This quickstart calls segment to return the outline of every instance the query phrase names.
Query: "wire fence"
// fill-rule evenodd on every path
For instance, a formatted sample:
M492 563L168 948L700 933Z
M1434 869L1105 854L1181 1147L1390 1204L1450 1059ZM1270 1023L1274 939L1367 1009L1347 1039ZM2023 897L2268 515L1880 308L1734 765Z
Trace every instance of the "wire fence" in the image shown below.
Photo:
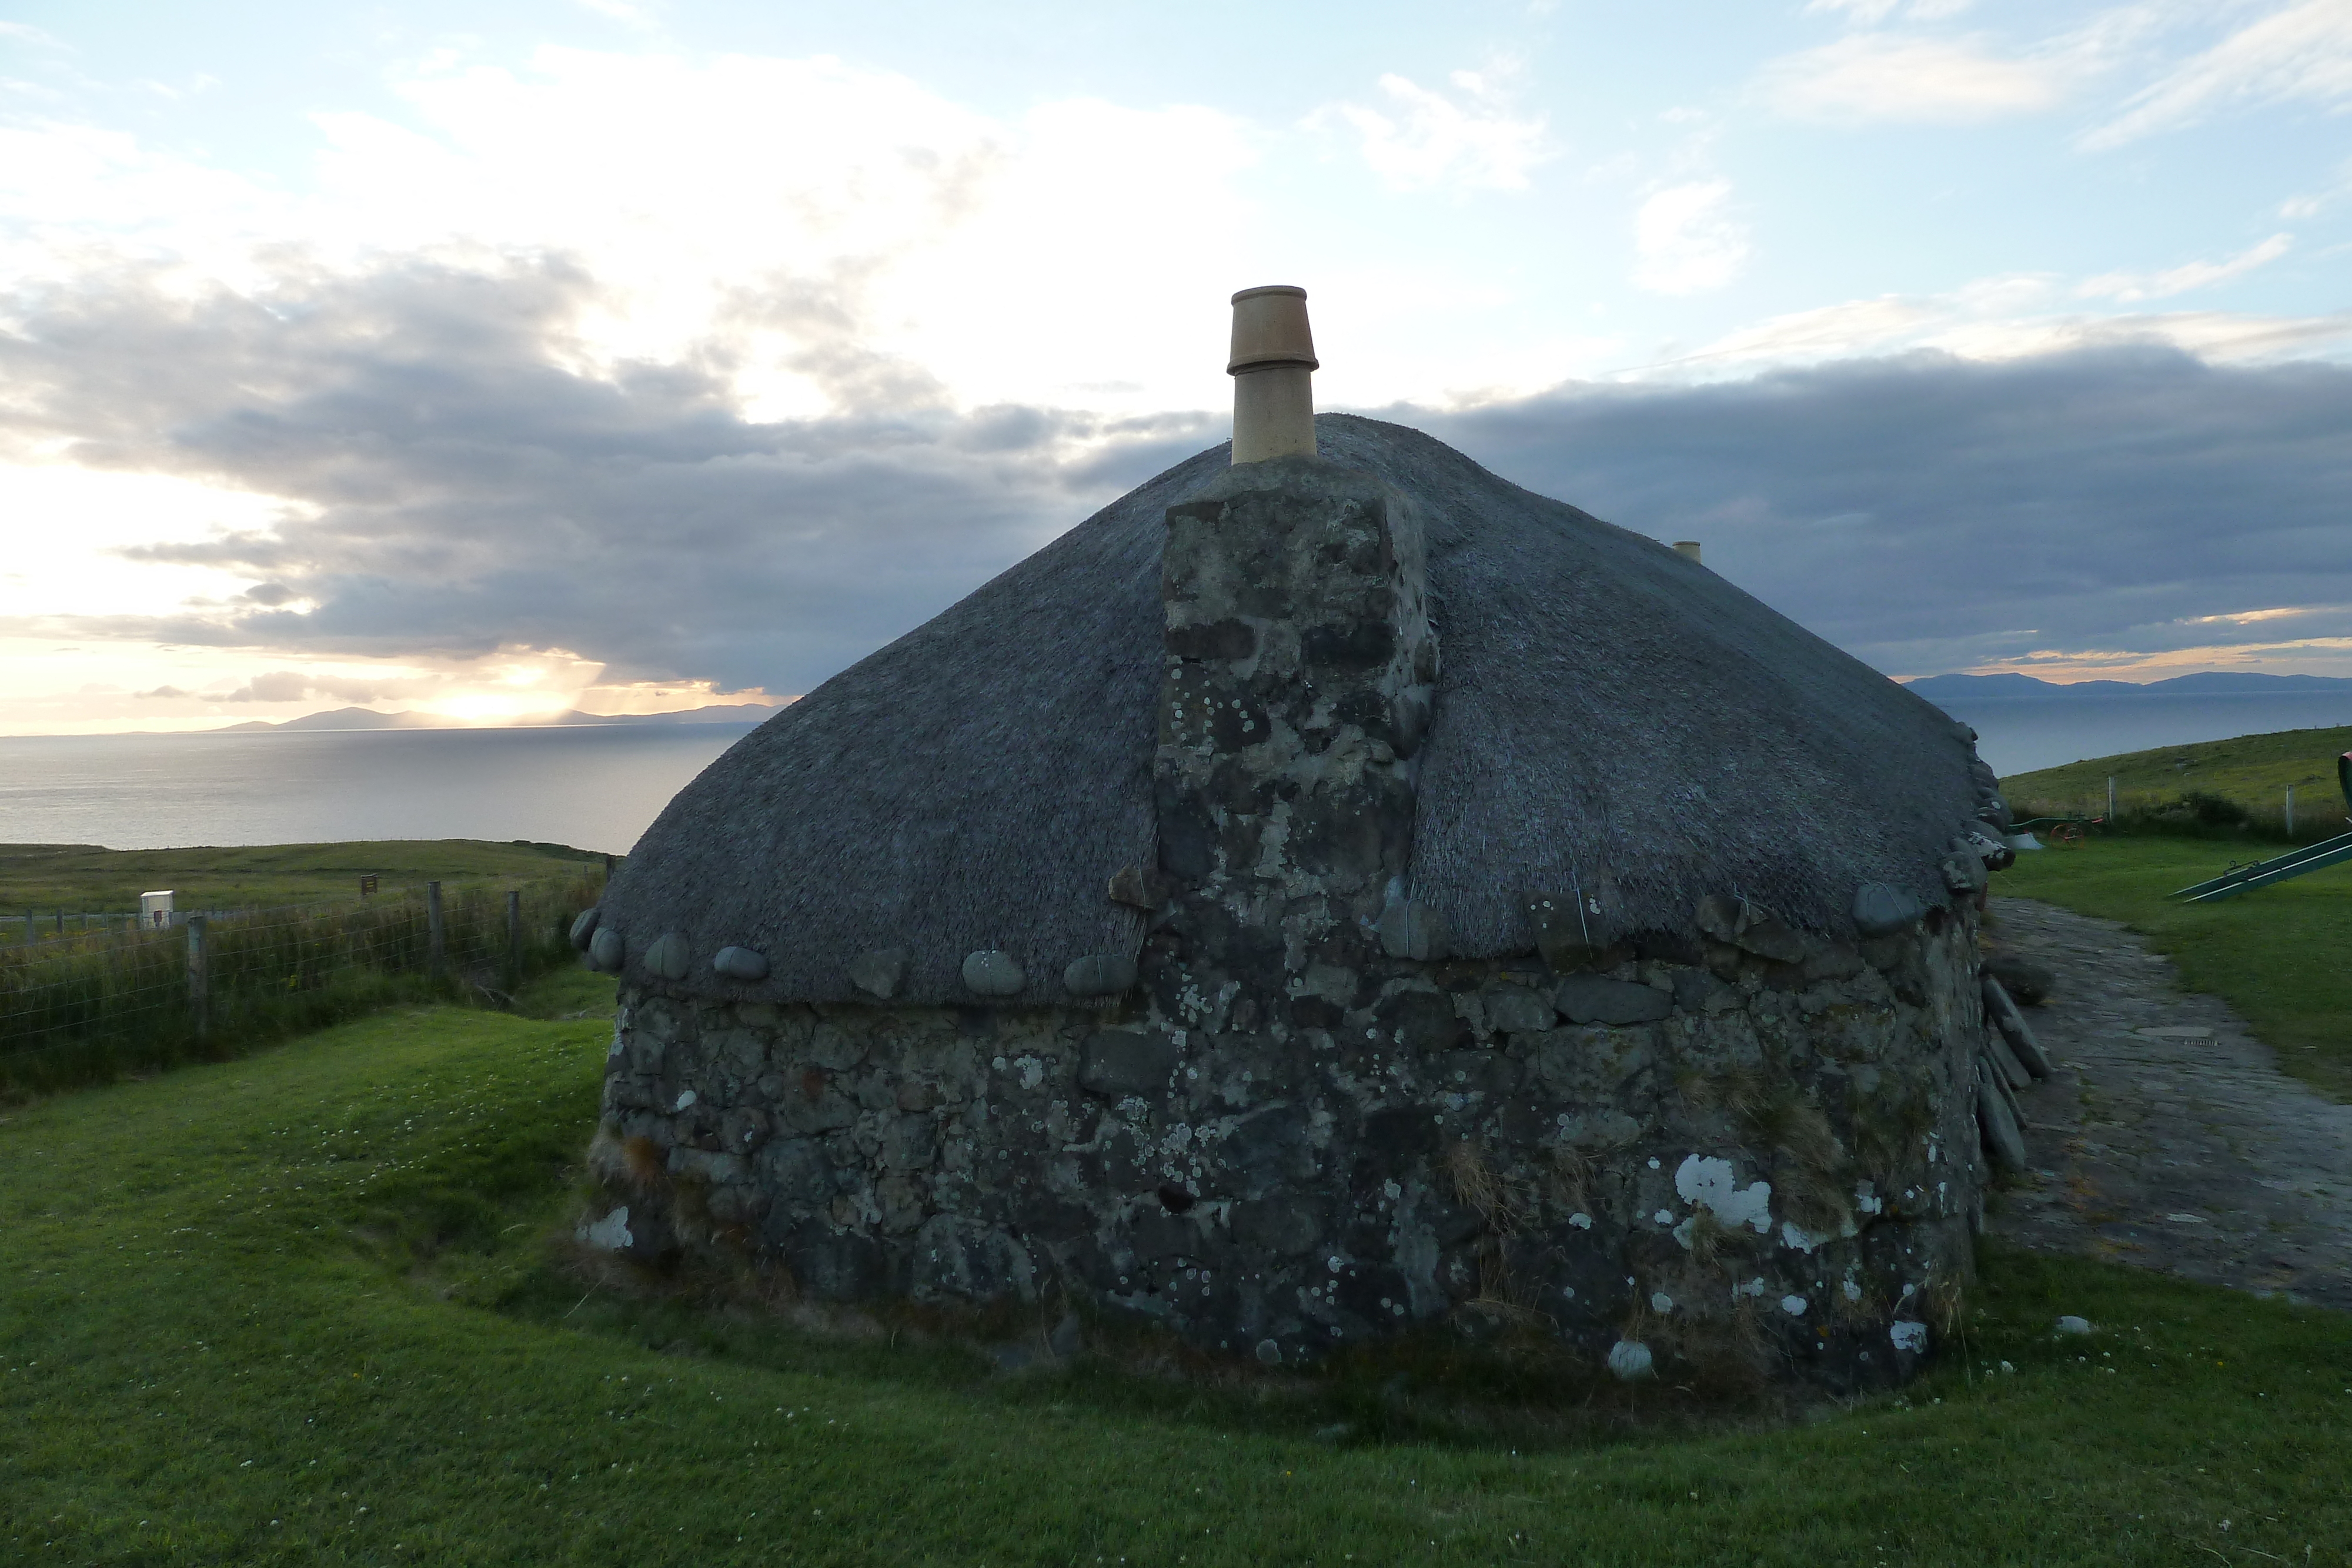
M184 915L176 925L157 928L131 922L42 934L38 942L0 946L0 1099L14 1099L191 1059L215 1059L400 1000L449 999L503 1006L530 977L573 961L568 926L602 892L600 872L505 889L474 884L446 893L438 883L346 904Z
M2301 843L2315 842L2344 833L2352 824L2344 798L2333 789L2310 785L2275 800L2252 803L2204 790L2152 791L2134 790L2088 797L2016 796L2009 800L2013 818L2021 821L2042 818L2072 820L2098 833Z

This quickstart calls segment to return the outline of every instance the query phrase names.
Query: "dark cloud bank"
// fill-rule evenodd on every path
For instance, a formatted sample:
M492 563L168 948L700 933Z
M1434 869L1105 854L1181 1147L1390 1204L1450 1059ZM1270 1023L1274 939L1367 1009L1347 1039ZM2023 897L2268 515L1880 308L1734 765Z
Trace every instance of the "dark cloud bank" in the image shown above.
M801 691L934 612L1116 494L1223 434L1202 414L1096 427L1067 413L1012 407L958 415L920 372L863 353L818 310L803 364L849 411L817 422L751 423L726 401L724 353L602 380L566 370L561 346L590 283L556 263L495 275L417 267L287 285L268 307L227 294L187 301L131 276L24 306L0 339L0 444L75 439L81 461L207 476L305 502L316 515L272 533L152 553L243 569L263 583L228 615L77 626L76 632L349 653L473 653L508 643L564 647L612 664L611 679L712 679L722 687ZM2219 371L2168 350L2105 349L1990 365L1931 356L1864 361L1704 388L1585 387L1464 413L1373 411L1431 430L1517 482L1659 538L1702 539L1709 565L1827 637L1894 674L1921 674L2044 647L2151 650L2232 641L2352 634L2351 609L2234 628L2184 620L2290 605L2352 606L2352 371L2323 363Z

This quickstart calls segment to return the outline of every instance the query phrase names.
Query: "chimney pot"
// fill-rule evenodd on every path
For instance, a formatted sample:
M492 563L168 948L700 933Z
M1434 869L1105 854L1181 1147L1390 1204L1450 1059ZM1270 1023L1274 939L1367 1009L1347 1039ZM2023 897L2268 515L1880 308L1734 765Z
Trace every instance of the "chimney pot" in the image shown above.
M1701 564L1701 545L1699 541L1685 540L1675 542L1672 548L1679 554L1686 558L1696 564Z
M1228 373L1237 375L1261 368L1278 365L1303 365L1308 371L1319 368L1314 350L1306 302L1306 289L1293 286L1266 286L1241 290L1231 297L1234 308Z
M1303 288L1291 286L1267 286L1241 290L1231 297L1234 309L1228 373L1234 377L1234 426L1232 461L1237 465L1287 455L1312 455L1316 454L1311 374L1319 365L1315 355Z

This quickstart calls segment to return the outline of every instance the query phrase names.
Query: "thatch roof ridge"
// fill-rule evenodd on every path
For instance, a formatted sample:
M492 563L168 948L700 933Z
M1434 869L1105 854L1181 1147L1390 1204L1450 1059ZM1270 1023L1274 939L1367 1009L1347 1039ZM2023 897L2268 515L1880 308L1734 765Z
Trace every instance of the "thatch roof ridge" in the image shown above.
M1734 891L1815 932L1849 935L1854 885L1873 880L1939 902L1938 858L1973 803L1968 742L1939 711L1666 547L1504 481L1432 437L1386 422L1328 413L1318 420L1324 456L1378 475L1419 503L1428 532L1430 589L1443 655L1433 725L1422 754L1411 892L1441 914L1465 956L1523 952L1533 943L1523 898L1579 888L1600 904L1596 931L1686 930L1704 894ZM606 895L604 920L625 935L631 970L657 935L680 932L693 957L684 987L705 994L825 1001L871 1000L848 977L861 954L904 949L906 1002L973 1002L961 964L976 948L1009 952L1027 977L1014 1001L1066 1002L1061 973L1076 957L1137 950L1140 917L1103 894L1113 872L1155 859L1150 775L1162 655L1159 575L1164 510L1226 468L1222 445L1171 467L760 727L681 791L641 841ZM727 945L764 953L772 973L755 984L719 979L709 962Z

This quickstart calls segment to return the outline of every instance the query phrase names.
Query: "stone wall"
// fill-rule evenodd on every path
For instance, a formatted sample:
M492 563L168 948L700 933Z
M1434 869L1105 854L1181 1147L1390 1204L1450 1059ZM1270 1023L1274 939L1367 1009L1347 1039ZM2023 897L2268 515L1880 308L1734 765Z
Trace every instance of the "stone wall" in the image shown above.
M1972 1080L1981 1030L1972 900L1853 947L1807 940L1732 904L1713 936L1519 961L1366 960L1359 993L1285 1017L1244 1016L1243 987L1204 993L1178 941L1146 947L1142 989L1124 1011L727 1005L624 990L596 1162L611 1202L581 1234L648 1262L684 1254L746 1258L785 1269L808 1296L979 1304L1056 1291L1099 1312L1130 1313L1209 1349L1284 1364L1409 1329L1533 1321L1626 1372L1678 1355L1730 1354L1843 1385L1898 1379L1926 1347L1935 1304L1966 1276L1981 1181Z

